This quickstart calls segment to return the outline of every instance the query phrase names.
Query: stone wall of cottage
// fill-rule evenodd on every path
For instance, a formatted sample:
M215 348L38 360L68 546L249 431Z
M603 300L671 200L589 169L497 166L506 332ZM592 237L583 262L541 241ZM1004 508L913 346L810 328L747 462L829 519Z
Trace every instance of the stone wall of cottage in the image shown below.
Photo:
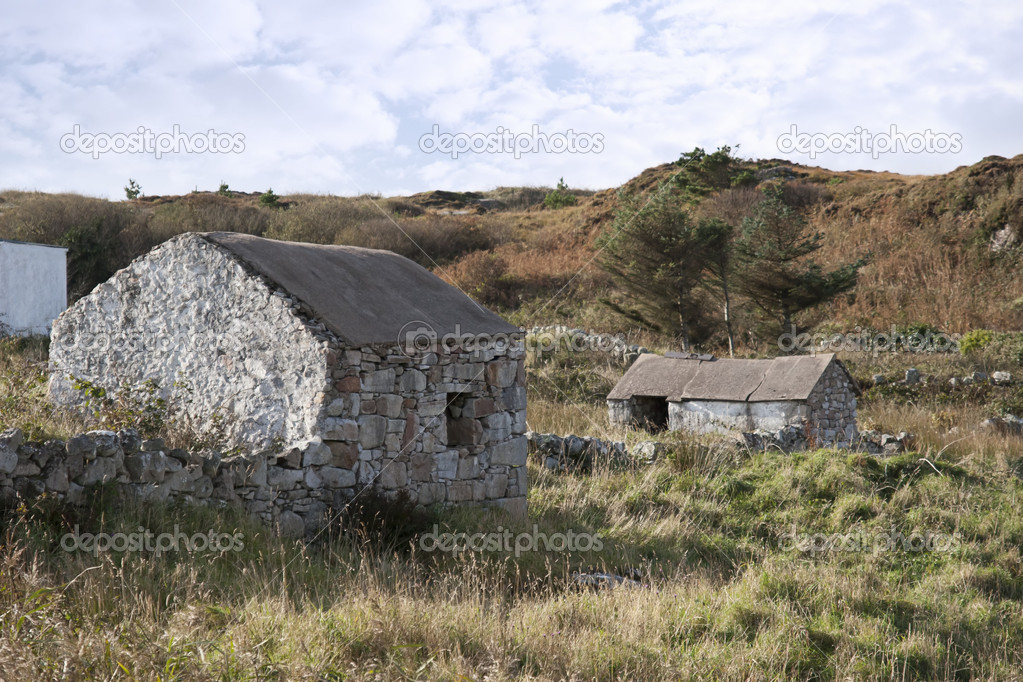
M808 398L807 403L810 408L808 431L810 437L818 442L846 446L857 439L857 405L855 393L847 375L840 365L833 361L828 366Z
M73 388L72 375L115 393L124 384L135 386L152 378L165 396L177 391L176 407L199 426L219 413L231 440L256 446L300 441L316 435L325 394L331 340L321 325L301 315L299 302L250 272L228 252L197 235L185 234L166 242L123 269L59 316L51 334L50 356L52 373L49 393L56 404L79 405L83 395Z
M398 345L365 347L337 352L320 436L331 452L334 465L354 472L359 485L373 484L387 490L406 489L420 504L444 503L448 504L479 503L507 508L518 514L525 514L527 441L524 351L520 343L509 347L475 351L454 350L409 357Z
M791 424L803 424L810 412L808 406L800 401L777 401L749 402L706 400L694 400L669 403L669 430L684 430L702 433L736 434L759 430L777 430Z

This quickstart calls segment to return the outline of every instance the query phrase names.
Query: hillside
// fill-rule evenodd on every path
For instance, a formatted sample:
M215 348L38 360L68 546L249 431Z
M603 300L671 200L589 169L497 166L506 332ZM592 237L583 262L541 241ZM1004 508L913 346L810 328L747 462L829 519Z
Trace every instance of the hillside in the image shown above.
M240 231L291 240L350 244L394 250L419 262L522 325L561 323L610 331L641 331L597 301L619 296L596 260L595 238L613 222L619 191L647 196L679 169L669 163L645 170L623 186L597 192L571 191L578 203L553 210L543 205L550 187L499 188L486 192L433 191L405 197L290 195L268 206L257 192L195 192L182 196L144 197L134 201L114 202L75 195L0 191L0 237L69 245L72 298L77 297L156 244L182 231ZM1019 179L1023 158L991 157L941 176L912 176L866 171L836 172L777 159L740 162L753 176L752 190L783 181L794 203L824 239L816 258L826 267L869 253L871 258L854 292L800 318L801 325L845 329L864 324L878 328L923 324L960 334L974 328L1013 330L1023 326L1023 282L1019 278L1023 188ZM727 190L709 195L693 210L722 213L741 223L744 200L740 192ZM748 336L749 351L763 352L763 340ZM737 319L753 313L739 307Z

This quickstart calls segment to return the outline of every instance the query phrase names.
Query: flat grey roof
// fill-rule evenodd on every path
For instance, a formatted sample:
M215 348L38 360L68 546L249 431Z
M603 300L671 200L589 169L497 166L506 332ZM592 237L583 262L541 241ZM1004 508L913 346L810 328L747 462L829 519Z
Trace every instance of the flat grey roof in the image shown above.
M628 399L635 395L661 397L670 401L711 400L742 402L757 402L787 400L806 400L830 363L834 360L845 372L855 391L859 391L856 383L833 354L789 356L761 360L733 359L706 360L673 358L645 353L639 357L609 394L608 399Z
M273 240L238 233L218 232L201 234L204 238L223 248L304 302L329 329L351 345L402 342L399 337L423 324L440 338L447 334L512 334L521 331L413 261L392 252L351 246L323 245Z

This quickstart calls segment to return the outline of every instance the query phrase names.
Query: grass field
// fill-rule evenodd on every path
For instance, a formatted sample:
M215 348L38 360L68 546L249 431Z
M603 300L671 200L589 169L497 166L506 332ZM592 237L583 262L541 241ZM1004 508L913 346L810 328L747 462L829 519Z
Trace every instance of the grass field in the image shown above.
M798 454L717 452L665 435L670 454L651 467L598 467L590 474L556 475L530 464L529 520L515 524L471 510L385 513L378 500L309 543L281 540L231 510L136 505L100 488L84 508L70 509L43 498L4 512L0 552L0 678L11 679L285 680L589 679L1015 679L1023 672L1023 578L1020 567L1023 453L1010 438L986 433L948 434L951 426L973 424L985 406L952 404L937 421L932 407L892 395L868 398L861 408L861 422L907 424L917 435L917 451L889 458L825 450ZM578 397L552 400L543 396L571 390L579 369L531 368L530 427L538 431L603 435L635 441L644 435L609 428L604 411L582 385ZM133 533L145 529L155 534L242 533L243 547L226 551L106 552L66 551L68 533ZM45 422L48 414L35 381L46 346L7 343L0 366L4 383L27 396L3 423ZM515 540L509 547L451 553L433 549L430 533L506 533ZM611 590L579 586L572 574L602 570L636 580ZM591 538L563 552L540 539L570 533ZM54 424L54 434L75 425Z

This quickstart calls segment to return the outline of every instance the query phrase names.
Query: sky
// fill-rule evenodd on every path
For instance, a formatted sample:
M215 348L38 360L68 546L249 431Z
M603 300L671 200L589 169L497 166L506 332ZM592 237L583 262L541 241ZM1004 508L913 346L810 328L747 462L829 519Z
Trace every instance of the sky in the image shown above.
M943 173L993 154L1010 157L1023 152L1023 2L998 0L981 3L862 0L855 2L660 0L431 1L412 0L259 2L251 0L132 2L121 0L32 3L0 1L0 189L67 191L120 200L131 177L147 196L216 189L225 182L232 190L397 195L437 189L482 191L501 186L554 186L561 177L571 188L610 188L698 146L710 151L726 144L743 158L779 158L839 170L868 169L917 174Z

